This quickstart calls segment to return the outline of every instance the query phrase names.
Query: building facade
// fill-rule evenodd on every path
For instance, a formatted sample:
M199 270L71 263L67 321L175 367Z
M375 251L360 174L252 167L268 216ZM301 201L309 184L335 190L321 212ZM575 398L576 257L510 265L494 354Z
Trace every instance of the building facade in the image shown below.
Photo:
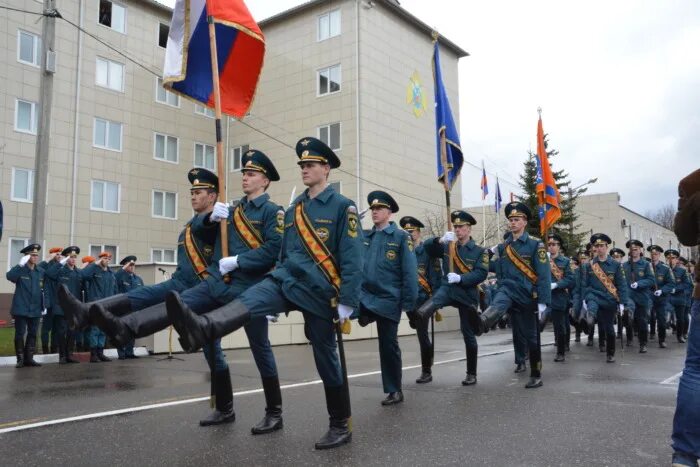
M87 255L110 249L116 261L128 254L137 255L141 263L175 264L177 234L192 215L186 173L193 165L216 170L213 112L165 91L160 84L171 9L151 0L80 0L57 3L60 14L86 32L60 19L56 19L56 64L50 137L46 231L43 247L79 245ZM394 193L404 215L422 216L429 211L439 211L444 195L436 180L431 29L392 1L341 0L309 2L259 23L266 37L266 57L258 91L249 115L242 121L224 120L228 200L240 197L240 156L251 146L267 152L283 177L268 190L273 200L286 207L293 190L298 194L303 190L293 148L299 138L310 135L320 137L336 150L343 163L329 181L364 209L368 193L378 188ZM4 234L0 246L0 262L7 270L20 259L19 250L30 241L36 137L40 92L41 22L35 14L0 9L1 59L0 140L0 194L5 210ZM443 77L458 121L457 63L467 53L446 39L440 38ZM0 314L9 310L13 284L0 280ZM14 7L36 13L42 10L41 1L19 0Z

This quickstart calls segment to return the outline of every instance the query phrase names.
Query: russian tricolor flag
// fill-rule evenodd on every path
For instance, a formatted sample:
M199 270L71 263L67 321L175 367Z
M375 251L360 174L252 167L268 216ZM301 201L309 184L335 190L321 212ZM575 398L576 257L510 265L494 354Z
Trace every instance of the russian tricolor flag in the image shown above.
M208 22L209 15L215 25L222 112L242 119L251 106L262 67L265 49L264 36L242 0L176 0L167 43L163 78L164 86L174 92L197 101L209 107L214 108L212 66Z

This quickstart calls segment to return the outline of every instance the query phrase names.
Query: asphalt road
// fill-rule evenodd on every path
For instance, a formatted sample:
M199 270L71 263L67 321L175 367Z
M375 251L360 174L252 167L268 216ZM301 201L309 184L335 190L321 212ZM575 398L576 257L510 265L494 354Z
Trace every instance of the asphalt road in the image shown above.
M462 388L465 369L463 340L457 332L438 333L435 359L434 382L422 386L413 382L420 372L417 340L412 336L400 338L405 368L404 385L405 403L391 407L381 407L382 393L376 340L346 342L353 415L353 443L335 450L314 452L313 443L325 432L328 422L322 385L318 382L310 347L301 345L274 348L283 387L285 429L269 435L251 436L249 429L263 416L264 400L257 371L248 350L226 351L233 378L237 421L227 426L200 428L196 422L208 412L208 371L201 354L177 356L185 360L161 361L162 355L101 364L53 365L26 369L0 368L0 439L3 465L215 465L292 465L315 464L372 465L513 465L517 466L594 465L670 465L670 436L677 386L674 376L681 372L686 346L671 342L664 351L652 343L648 354L639 355L636 346L619 353L616 364L608 364L596 347L574 344L565 364L553 363L553 346L544 346L544 387L533 390L523 389L528 373L515 375L510 330L493 332L480 338L478 385ZM542 336L543 345L554 340L547 331Z

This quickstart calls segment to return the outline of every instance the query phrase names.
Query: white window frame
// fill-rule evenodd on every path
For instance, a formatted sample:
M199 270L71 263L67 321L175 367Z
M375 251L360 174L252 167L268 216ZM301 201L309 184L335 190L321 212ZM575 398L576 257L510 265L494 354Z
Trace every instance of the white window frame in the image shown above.
M21 167L12 167L11 189L10 196L11 201L27 203L33 203L34 170ZM19 198L15 197L15 185L16 173L18 170L25 171L29 172L29 183L28 192L29 198L27 199Z
M244 153L250 150L250 145L246 144L247 145L242 145L234 147L230 149L230 163L229 165L231 173L240 172L242 168L242 157ZM240 152L238 157L239 161L239 167L235 168L236 153L237 149Z
M40 36L32 32L22 29L18 29L17 36L17 61L24 64L39 68L41 59L40 56L41 49L40 44ZM33 53L35 62L29 62L21 59L20 56L21 47L20 46L20 39L22 33L29 35L33 37L34 41Z
M325 143L334 151L338 151L342 150L342 122L332 122L332 123L321 125L317 128L317 138L322 141L321 136L321 130L326 127L328 131L328 143ZM331 125L338 125L339 130L338 135L338 148L333 148L330 143L331 143Z
M16 265L11 263L12 250L12 241L22 241L25 247L29 245L29 238L19 237L8 237L8 244L7 249L8 247L7 260L7 272Z
M105 25L100 22L100 0L98 0L97 5L97 16L96 21L99 27L100 26L116 32L122 34L126 35L128 28L128 10L127 6L123 3L112 0L108 0L112 5L116 4L123 8L124 12L124 30L120 31L110 26Z
M215 118L215 111L201 104L195 102L194 107L194 113L198 115L201 115L208 118Z
M98 179L92 179L90 185L90 210L95 211L109 213L114 213L119 214L121 211L121 184L116 182ZM104 208L97 208L92 205L93 199L93 187L94 183L101 183L105 184L105 188L103 191L103 206L106 206L106 197L107 195L106 184L117 184L117 210L115 211Z
M215 172L217 171L217 164L216 147L217 146L201 142L194 142L193 151L193 167L202 168ZM206 158L206 147L208 146L213 148L213 153L214 159L213 157L214 167L212 168L207 167L204 165L198 165L196 162L196 150L198 145L203 146L203 157Z
M342 17L341 10L342 9L338 8L317 16L317 42L321 42L332 38L341 35L342 31ZM331 16L336 13L338 14L338 31L335 35L331 33ZM328 21L328 29L327 33L328 35L324 37L322 34L321 25L321 20L326 17Z
M178 192L171 192L164 190L154 189L152 190L151 205L151 217L159 219L173 220L177 220L178 216ZM174 194L175 196L174 217L170 217L163 215L155 215L155 193L163 193L163 212L165 212L165 199L167 194Z
M123 144L123 123L109 120L104 118L98 117L94 117L93 124L93 147L105 150L116 152L122 152ZM106 126L105 131L106 142L108 142L109 128L111 124L117 124L120 126L119 143L119 149L110 148L110 147L97 144L96 141L96 124L98 120L106 122Z
M342 92L342 67L340 63L335 64L320 68L316 70L316 97L321 97L336 94ZM339 89L336 91L331 91L330 80L330 69L337 67L339 71L339 80L338 78ZM321 85L320 83L321 73L328 70L328 91L324 93L321 93Z
M168 29L168 35L169 35L169 31L170 25L159 21L157 24L156 31L156 45L160 48L164 49L167 47L162 46L160 44L160 26L163 25L167 27ZM167 38L168 36L166 36L166 46L167 46Z
M168 264L177 265L177 249L169 248L151 248L151 263L158 264ZM165 255L165 251L173 251L174 262L168 262L164 260ZM161 261L155 261L154 256L154 251L160 251L161 255Z
M96 66L95 71L95 85L101 88L106 89L117 92L124 93L125 86L126 70L126 65L120 62L115 61L101 56L97 56L95 62ZM122 70L121 77L121 81L118 88L113 87L109 84L111 83L110 65L113 64L120 66ZM97 68L99 60L107 63L107 83L106 85L98 83L98 77Z
M37 134L38 118L37 108L38 104L32 101L24 99L16 98L15 101L14 124L14 131L27 134L35 135ZM31 129L29 130L23 129L18 127L19 107L20 102L32 105L31 106L31 113L30 117L31 125Z
M180 96L162 87L163 80L159 77L156 77L155 82L155 102L160 104L165 105L176 108L180 108ZM165 91L165 101L159 99L158 94L160 90ZM176 104L171 104L173 103L168 102L168 96L174 96L176 100Z
M93 244L89 243L88 248L87 255L91 255L92 249L94 247L99 247L100 251L106 251L105 246L111 246L115 247L115 253L112 258L112 262L108 265L114 265L118 264L119 259L119 245L113 244L115 245L103 244ZM94 256L96 260L99 259L98 256Z
M153 159L159 161L177 165L179 162L179 139L178 137L158 132L154 132L153 143ZM166 158L161 158L157 157L156 149L157 147L157 140L158 136L162 136L165 138L164 143L164 149L167 154L167 138L174 138L176 142L176 152L174 161L168 160L166 154Z

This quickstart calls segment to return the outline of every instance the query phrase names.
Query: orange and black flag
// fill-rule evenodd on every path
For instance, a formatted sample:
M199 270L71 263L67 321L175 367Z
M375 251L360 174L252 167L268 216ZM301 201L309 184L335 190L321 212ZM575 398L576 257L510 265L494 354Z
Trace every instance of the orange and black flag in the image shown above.
M537 138L537 167L536 190L539 207L540 229L542 235L561 218L560 201L560 195L551 170L545 148L544 139L544 134L541 116L538 121Z

